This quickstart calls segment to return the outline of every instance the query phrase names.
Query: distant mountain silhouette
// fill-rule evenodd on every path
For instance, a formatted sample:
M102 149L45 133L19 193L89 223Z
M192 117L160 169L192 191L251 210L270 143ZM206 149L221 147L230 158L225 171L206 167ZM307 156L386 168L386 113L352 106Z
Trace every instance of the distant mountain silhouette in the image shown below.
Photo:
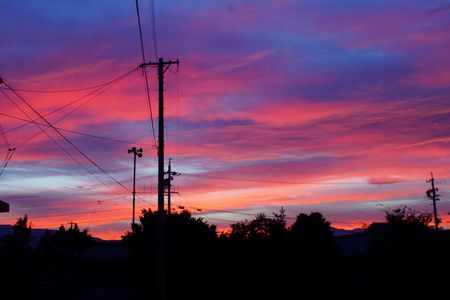
M34 249L36 248L39 242L40 238L44 235L45 229L34 229L33 227L31 234L30 242L30 246ZM13 226L11 225L0 225L0 239L4 236L13 234ZM52 234L56 232L58 230L49 230Z
M331 231L333 232L333 236L336 237L350 235L359 234L364 232L364 229L362 228L355 228L350 230L342 229L331 227Z

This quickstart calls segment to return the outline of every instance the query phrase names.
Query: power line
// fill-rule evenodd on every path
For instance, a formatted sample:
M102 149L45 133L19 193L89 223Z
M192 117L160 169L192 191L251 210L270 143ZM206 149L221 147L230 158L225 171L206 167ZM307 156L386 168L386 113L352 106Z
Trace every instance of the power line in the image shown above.
M127 77L137 70L137 68L134 68L129 71L119 76L113 80L109 82L108 83L108 84L100 87L74 100L58 108L42 115L46 117L55 113L80 101L88 97L89 96L94 94L94 96L88 101L87 102L91 101L92 99L96 97L114 84L123 79ZM27 125L28 124L23 124L19 126L18 126L7 131L6 133L9 133L17 130ZM38 119L34 119L34 121L38 121L42 118L36 118Z
M46 218L62 217L67 216L83 216L88 215L92 213L92 211L88 211L84 212L73 212L57 214L40 215L32 217L35 219ZM126 211L130 209L128 208L119 208L115 209L109 209L98 211L96 212L99 213L106 213L113 212ZM145 207L143 207L139 209L143 209ZM32 214L29 215L32 216Z
M114 138L96 135L81 132L73 130L65 129L58 127L55 126L55 128L59 129L59 130L84 136L99 139L101 139L113 142L127 144L134 144L152 147L154 145L143 143L142 143L135 141L130 141ZM33 122L22 118L3 113L0 112L0 116L1 115L18 120L29 123L33 123ZM47 124L39 123L37 123L43 126L49 127Z
M177 114L176 121L176 157L178 163L179 155L179 138L180 134L179 109L180 111L179 98L180 91L179 84L179 66L177 70L176 81L176 98L177 96L176 105Z
M116 191L104 182L96 175L90 170L86 167L75 157L69 152L60 144L45 131L47 130L44 129L35 121L19 106L15 103L16 102L1 90L0 91L0 92L4 94L21 112L31 120L33 121L33 122L41 131L43 133L51 140L68 156L74 161L83 169L98 180L101 183L106 187L112 191L116 193L118 192ZM45 118L44 120L49 124L50 124ZM18 146L20 146L24 144L23 142L22 144Z
M184 209L189 208L196 210L198 212L202 212L207 211L205 212L212 211L210 212L228 213L255 217L259 215L258 213L246 213L228 210L211 209L211 208L198 207L182 205L178 205L176 206L180 209ZM286 217L286 219L296 219L291 217L290 217Z
M144 81L145 79L146 94L147 102L149 110L151 126L154 142L155 149L157 149L156 135L154 126L154 122L152 108L151 103L150 94L147 71L145 67L143 67ZM142 63L146 62L144 46L142 30L140 15L139 5L138 0L135 0L137 16L138 22L139 32L141 51L142 59Z
M154 1L152 0L150 0L151 19L152 23L153 43L154 49L155 59L158 59L158 50L157 44L156 25L156 19L155 14Z
M96 221L91 221L93 220L87 221L76 222L74 223L81 224L89 224L94 223L93 226L95 226L95 223L102 223L112 221L124 221L128 218L124 217L122 218L112 218L104 219ZM54 227L58 227L64 224L59 223L46 224L44 224L46 223L39 225L39 227L47 227L45 228ZM71 223L66 223L69 224Z
M18 92L37 93L64 93L77 92L89 90L98 88L106 86L118 80L116 77L115 79L105 82L92 86L85 87L81 88L72 89L64 90L41 90L25 89L13 88L11 89ZM9 88L0 88L1 89L7 90ZM133 72L137 69L135 68L134 67Z
M88 211L90 212L76 213L52 214L46 215L32 216L34 215L30 214L30 218L31 218L35 221L39 221L40 219L44 219L58 217L64 217L70 215L77 217L75 216L82 216L89 215L93 213L92 211ZM103 219L95 221L91 220L87 221L75 222L78 224L86 224L110 221L126 220L129 218L127 217L121 217L119 218L111 218ZM127 208L123 208L119 209L113 209L98 211L95 213L103 213L116 212L130 210ZM44 227L47 226L59 226L62 224L58 223L53 223L56 225L39 225ZM149 206L157 207L156 206L156 205L149 204ZM140 207L141 210L147 208L145 207Z
M77 110L91 101L109 88L120 80L128 76L136 70L134 69L124 74L109 82L109 86L103 86L92 92L91 92L86 95L59 108L47 114L48 115L56 112L62 109L81 100L87 96L91 94L96 93L91 98L84 102L80 105L69 112L53 123L55 124L59 122ZM98 138L111 141L123 143L129 143L128 141L124 141L103 137L88 134L84 134L76 131L71 130L67 130L61 129L61 130L75 133L91 137ZM39 133L33 136L16 147L18 148L29 142L42 133L43 132L39 132ZM21 120L31 123L36 123L34 122L40 119L39 117L38 119L29 121L22 119ZM84 169L90 173L92 173L85 169L75 158L71 157L73 159ZM21 118L14 117L6 114L0 113L0 114L19 119ZM23 126L23 125L12 129L8 132L15 130ZM40 125L49 127L51 127L45 124L39 123ZM6 94L5 96L9 98ZM66 153L70 156L72 155ZM13 99L9 99L10 101Z
M8 150L11 148L5 132L2 126L1 125L0 123L0 133L3 139Z
M2 126L0 124L0 133L3 139L7 150L6 149L6 154L1 165L0 166L0 176L2 175L12 157L16 149L11 147Z
M215 221L213 220L218 221L233 222L241 222L238 220L225 219L221 218L214 218L207 216L201 216L202 219L212 220Z
M113 85L109 85L111 86L104 87L103 90L99 90L97 94L94 95L89 99L82 103L77 107L76 107L61 117L55 121L54 120L53 125L58 123L69 116L70 115L81 108L85 105L104 92L110 87ZM18 148L26 144L41 134L41 132L40 132L35 135L31 137L27 140L18 145L16 148ZM50 127L44 124L45 125L42 125L48 127L44 130L46 130Z
M8 164L12 158L13 154L14 154L14 150L7 152L7 155L2 164L0 172L0 177L4 172L4 171L6 168Z
M42 115L35 109L19 94L15 90L10 90L37 115L44 121L60 136L76 150L80 154L92 164L99 170L103 173L109 177L115 182L129 192L129 189L107 172L100 166L96 163L82 151L74 144L63 134L56 128ZM60 145L53 139L51 137L45 130L41 128L37 122L34 122L35 125L51 139L62 149L64 148ZM0 91L4 94L12 101L14 105L20 109L30 120L32 120L25 111L24 111L10 98L2 91ZM10 88L8 84L3 80L3 83L9 88ZM68 151L62 150L67 154L72 157L74 157L67 152ZM88 172L92 174L94 173Z

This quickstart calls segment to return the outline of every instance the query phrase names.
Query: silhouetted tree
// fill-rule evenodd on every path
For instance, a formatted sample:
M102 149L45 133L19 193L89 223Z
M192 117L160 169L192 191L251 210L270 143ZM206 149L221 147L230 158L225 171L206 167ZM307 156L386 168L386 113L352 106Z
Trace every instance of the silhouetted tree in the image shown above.
M432 220L433 217L431 213L426 212L424 213L418 212L405 206L392 210L388 208L385 212L386 215L385 218L388 224L396 226L402 226L406 225L411 226L417 226L423 228L427 228Z
M175 212L170 215L165 214L166 235L166 243L174 247L186 247L203 244L217 239L216 226L207 224L202 218L195 218L187 209L180 212ZM140 224L135 224L133 231L127 231L122 238L125 243L134 246L135 250L142 249L142 246L154 248L157 236L157 227L159 220L158 212L150 209L143 209L140 218Z
M389 209L385 211L385 215L386 223L372 223L365 231L373 237L369 246L369 253L381 255L417 255L421 256L430 253L434 247L435 235L432 229L428 226L432 219L431 213L426 212L424 213L418 212L405 206L391 210Z
M290 228L290 232L294 242L297 246L298 251L302 254L311 255L335 255L339 253L338 248L334 240L330 224L321 213L314 212L308 215L303 213L298 215L294 224Z
M87 249L93 245L94 241L91 235L89 234L87 229L80 230L77 223L71 223L71 225L67 230L62 224L57 231L51 237L44 235L43 239L49 239L49 241L44 240L44 241L41 240L43 246L47 243L51 244L45 246L50 248L52 244L64 254L69 255L80 254L80 252Z
M165 241L166 271L170 279L171 287L176 287L179 292L193 287L188 282L199 281L199 276L206 276L207 272L195 273L194 266L200 269L206 265L208 260L208 255L215 252L211 250L217 238L216 226L207 224L202 218L195 218L187 209L180 212L175 212L170 215L165 214ZM158 227L159 219L158 212L150 209L143 209L142 214L139 219L141 223L134 227L134 231L128 231L122 238L125 244L131 247L131 253L136 265L137 280L144 292L152 291L157 280L156 272L157 268ZM173 289L169 288L169 292Z
M29 245L29 241L31 236L31 223L29 223L27 214L23 218L19 218L13 226L13 234L3 237L2 242L4 249L6 255L15 257L22 258L30 254L32 249Z
M272 218L268 217L263 213L258 214L255 219L250 221L246 220L231 225L231 230L228 235L229 239L236 240L250 240L273 239L281 239L286 237L288 232L286 225L286 218L285 211L282 207L279 213L274 213Z

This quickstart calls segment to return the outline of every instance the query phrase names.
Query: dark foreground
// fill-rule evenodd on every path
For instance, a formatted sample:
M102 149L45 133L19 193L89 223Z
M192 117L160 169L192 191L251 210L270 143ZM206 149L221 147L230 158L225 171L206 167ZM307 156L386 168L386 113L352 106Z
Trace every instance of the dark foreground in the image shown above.
M450 260L448 256L432 257L409 256L385 257L376 256L332 257L319 257L315 256L299 257L294 250L278 250L273 247L240 247L238 252L229 247L218 246L196 253L179 253L170 257L167 266L168 299L322 299L353 298L376 299L397 298L402 299L426 293L427 297L447 294L448 290ZM17 261L11 260L2 263L0 279L1 285L0 299L156 299L155 290L156 280L152 262L140 262L129 259L94 259L75 257L48 257Z

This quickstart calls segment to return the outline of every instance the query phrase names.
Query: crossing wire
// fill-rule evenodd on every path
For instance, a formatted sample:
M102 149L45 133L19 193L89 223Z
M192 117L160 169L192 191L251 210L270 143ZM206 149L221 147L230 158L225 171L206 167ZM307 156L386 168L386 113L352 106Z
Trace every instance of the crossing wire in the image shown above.
M95 94L90 98L85 101L77 107L76 107L61 117L57 120L53 122L53 126L69 116L82 107L90 102L105 91L113 85L111 83L111 85L104 87L100 88L97 93L98 94ZM29 142L41 134L43 132L40 132L26 140L20 144L16 147L17 149L21 147ZM42 126L46 126L48 128L44 129L46 130L51 127L46 124L42 124ZM40 119L35 120L36 121ZM30 122L33 123L35 122Z
M106 187L116 193L117 193L117 191L109 186L90 170L86 167L76 158L69 152L59 143L44 130L37 122L33 122L41 131L43 133L51 140L67 155L73 160L83 169L98 180L101 183ZM14 100L7 95L4 91L0 90L0 91L7 99L26 116L31 120L34 120L18 105L16 104Z
M92 138L100 139L112 142L120 143L129 145L130 144L135 144L144 146L148 146L152 147L153 145L145 143L143 143L135 141L130 141L114 138L97 135L66 129L59 127L55 127L58 129L65 132L72 133ZM32 121L8 114L0 112L0 115L4 116L21 121L29 123L33 123ZM40 125L48 127L48 125L47 124L39 123Z
M143 66L142 69L143 71L146 90L146 94L147 102L149 110L151 126L154 143L155 150L157 150L156 134L155 131L154 121L151 103L149 86L148 77L147 71L145 66ZM142 58L142 64L146 63L145 53L144 46L142 30L140 15L139 5L138 0L135 0L136 8L138 23L139 31L140 43Z
M115 79L95 85L86 87L73 89L63 90L38 90L28 89L12 88L13 90L18 92L35 93L67 93L84 91L98 88L109 85L110 84L118 80L117 79L116 77ZM8 90L8 88L1 88L0 86L0 89L3 89ZM136 68L132 70L135 72Z
M116 179L88 156L79 148L72 142L63 134L56 128L41 114L35 109L17 92L11 89L8 83L3 80L3 84L10 89L12 93L16 95L22 102L45 122L51 128L69 144L81 155L86 159L99 170L104 174L111 178L115 183L119 185L127 191L132 192L128 188ZM37 127L58 145L62 149L64 148L56 142L37 122L34 122ZM10 98L4 92L0 90L0 91L10 99L16 107L18 107L31 121L32 119L28 114L22 109ZM63 151L67 154L69 152ZM92 174L92 172L88 172Z
M155 12L154 1L152 0L150 0L151 19L152 24L153 42L154 49L155 59L158 59L158 51L157 42L156 25L156 21Z
M120 80L128 76L137 70L137 68L135 68L130 71L118 77L113 80L109 81L107 86L103 84L100 87L93 91L52 111L51 111L43 116L47 116L55 113L59 111L80 101L88 96L92 95L93 96L55 122L53 124L57 123L85 105L91 101L109 88ZM149 146L153 146L148 144L122 140L105 137L101 136L78 132L78 131L64 129L56 127L60 130L90 137L94 138L107 140L109 141L127 144L132 143ZM0 113L2 115L29 123L33 123L36 121L40 120L40 118L35 119L30 121L22 118L20 118L3 113ZM27 143L43 132L39 132L38 134L34 136L17 146L16 148L20 147ZM25 126L27 124L23 124L7 131L6 134L17 130ZM38 123L43 126L50 127L46 124Z
M103 88L105 88L105 89L119 81L127 77L136 71L137 71L138 67L137 69L136 67L132 69L105 84L99 85L100 87L74 100L56 109L45 114L44 115L45 117L53 114L80 101L86 98L91 95L95 94ZM28 124L23 124L19 126L18 126L7 131L6 133L9 133L17 130L27 125ZM38 119L30 120L31 121L36 121L40 120L40 118L36 118Z
M6 154L5 158L4 158L2 163L0 166L0 176L2 175L8 164L11 159L15 149L12 149L10 145L6 135L4 131L2 126L0 124L0 133L2 137L6 147L7 151L5 152Z

